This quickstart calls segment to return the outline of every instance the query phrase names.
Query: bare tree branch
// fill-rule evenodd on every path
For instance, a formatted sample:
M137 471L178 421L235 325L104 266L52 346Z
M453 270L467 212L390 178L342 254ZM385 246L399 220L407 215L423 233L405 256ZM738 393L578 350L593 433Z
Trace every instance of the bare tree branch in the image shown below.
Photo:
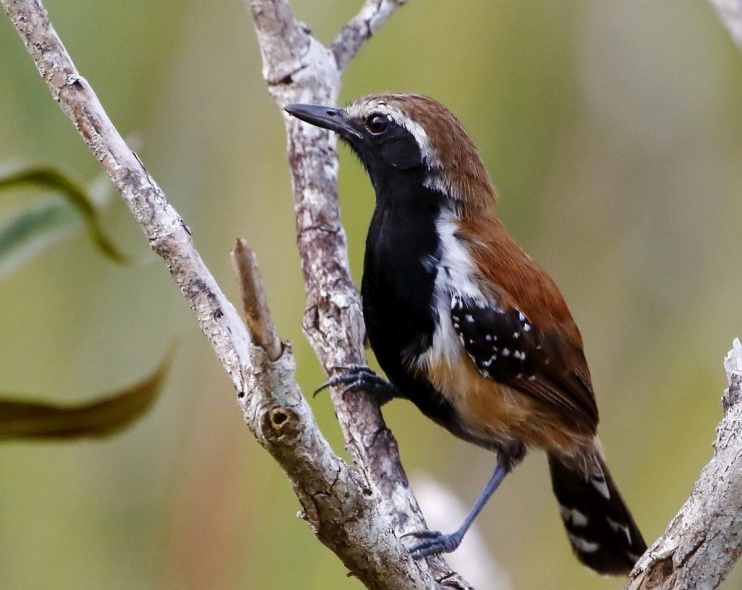
M369 40L394 12L398 8L405 4L408 0L366 0L358 14L345 25L331 45L331 49L336 61L337 66L340 71L344 70L347 65L361 48L365 42Z
M725 361L729 385L723 397L725 416L717 427L713 458L703 469L689 498L669 525L664 534L653 544L636 565L626 590L674 589L689 588L704 590L718 588L742 554L742 344L736 339Z
M720 19L727 29L739 49L742 49L742 0L710 0L717 12Z

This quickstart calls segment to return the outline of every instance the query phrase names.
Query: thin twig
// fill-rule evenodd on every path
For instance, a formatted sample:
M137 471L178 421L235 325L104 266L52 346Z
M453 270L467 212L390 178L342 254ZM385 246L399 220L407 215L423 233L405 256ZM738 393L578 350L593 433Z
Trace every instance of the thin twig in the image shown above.
M242 296L243 308L248 330L254 343L265 350L271 362L277 360L281 352L281 343L271 316L255 254L244 239L238 239L231 253L232 263L240 282Z
M339 70L342 71L366 42L376 33L396 10L407 2L407 0L366 0L360 10L342 29L330 46Z

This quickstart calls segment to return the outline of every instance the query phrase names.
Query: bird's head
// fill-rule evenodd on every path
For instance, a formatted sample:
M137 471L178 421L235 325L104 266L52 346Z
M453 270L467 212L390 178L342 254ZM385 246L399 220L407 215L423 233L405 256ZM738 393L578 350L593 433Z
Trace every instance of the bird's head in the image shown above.
M288 113L308 123L334 131L352 148L366 168L377 191L377 198L382 189L393 196L395 183L418 183L441 194L461 216L474 215L483 208L492 207L495 199L495 192L474 144L456 117L440 103L428 97L412 94L376 94L360 98L344 109L317 105L293 104L286 107Z

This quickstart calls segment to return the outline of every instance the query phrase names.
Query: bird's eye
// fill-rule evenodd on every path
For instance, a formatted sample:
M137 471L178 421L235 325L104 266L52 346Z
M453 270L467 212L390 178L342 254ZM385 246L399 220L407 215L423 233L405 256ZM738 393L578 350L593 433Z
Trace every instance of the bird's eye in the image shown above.
M366 129L372 134L377 135L384 133L387 129L390 122L389 118L385 115L377 113L373 113L366 118L365 125Z

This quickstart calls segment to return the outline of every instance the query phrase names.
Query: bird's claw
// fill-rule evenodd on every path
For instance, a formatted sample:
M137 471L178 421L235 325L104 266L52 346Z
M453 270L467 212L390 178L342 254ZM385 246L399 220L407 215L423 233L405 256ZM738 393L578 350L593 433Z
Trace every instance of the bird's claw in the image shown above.
M457 549L461 542L463 536L456 533L445 535L439 531L424 530L423 531L408 533L402 536L402 538L412 536L420 540L408 549L410 553L414 558L421 558L425 556L451 552Z
M381 405L393 397L395 397L396 391L392 385L387 381L380 377L366 365L348 365L346 366L339 366L332 368L336 372L341 372L341 374L336 374L314 391L313 396L330 387L334 387L341 386L340 393L343 395L351 391L364 390L373 393Z
M364 365L345 365L343 366L336 366L331 369L333 372L341 374L336 374L325 382L313 392L314 396L326 389L342 385L346 386L341 391L342 394L351 389L359 387L358 383L364 379L367 375L377 377L375 373L368 367Z

